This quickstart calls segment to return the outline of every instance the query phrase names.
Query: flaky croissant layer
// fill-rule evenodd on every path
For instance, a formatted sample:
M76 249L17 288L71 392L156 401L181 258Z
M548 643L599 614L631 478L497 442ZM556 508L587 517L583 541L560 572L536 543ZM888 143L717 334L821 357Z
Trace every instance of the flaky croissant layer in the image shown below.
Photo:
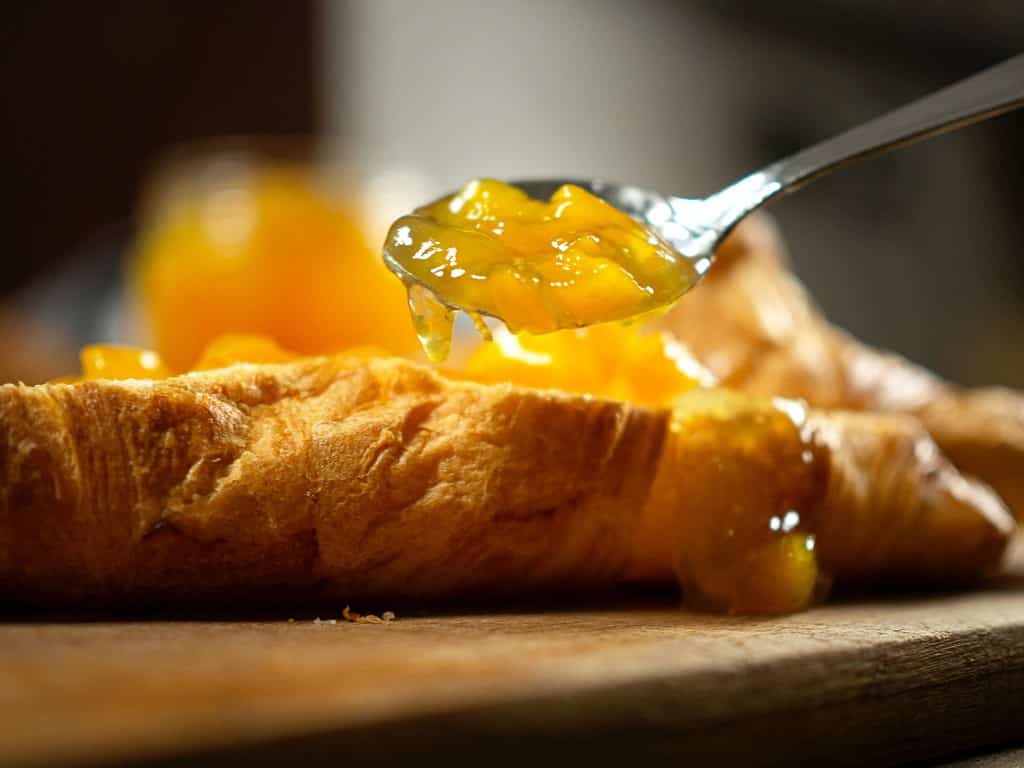
M0 593L7 599L46 602L335 596L347 600L393 597L434 598L593 589L631 582L668 583L678 578L697 603L746 612L793 610L807 603L826 580L870 580L892 577L947 581L974 577L996 567L1013 522L989 488L959 475L913 418L804 411L799 403L701 389L682 397L673 409L645 409L618 402L532 389L452 380L427 367L397 359L337 356L278 364L240 365L157 381L107 381L0 388Z

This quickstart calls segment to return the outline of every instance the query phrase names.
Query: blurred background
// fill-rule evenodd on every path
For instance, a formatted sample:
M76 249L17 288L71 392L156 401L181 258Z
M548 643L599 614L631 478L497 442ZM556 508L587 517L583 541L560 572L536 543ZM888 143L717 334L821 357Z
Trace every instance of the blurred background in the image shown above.
M336 268L338 254L375 252L388 219L475 176L603 176L681 195L702 196L773 160L1024 49L1024 5L999 0L789 0L768 4L753 0L430 0L91 1L11 0L0 28L0 153L6 182L0 192L0 379L34 382L77 370L77 348L91 342L157 343L173 366L188 367L211 324L245 317L256 332L276 328L295 349L345 343L354 324L375 328L402 298L380 274ZM833 320L873 344L894 349L962 383L1024 384L1024 115L1014 114L860 165L774 205L798 273ZM259 275L259 311L236 277ZM397 348L410 342L402 330L388 337Z

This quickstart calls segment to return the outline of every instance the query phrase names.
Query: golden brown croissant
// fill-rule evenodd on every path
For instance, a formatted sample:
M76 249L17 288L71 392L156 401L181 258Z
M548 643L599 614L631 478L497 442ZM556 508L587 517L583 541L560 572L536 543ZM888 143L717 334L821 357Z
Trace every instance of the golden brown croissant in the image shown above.
M129 380L0 387L0 596L32 602L333 596L343 600L563 591L635 582L670 583L676 573L690 593L715 606L737 610L790 610L810 598L804 571L781 571L795 586L770 581L771 567L810 558L838 580L908 577L919 579L969 578L996 567L1013 522L987 487L965 479L943 459L915 420L897 416L803 413L798 403L757 399L721 391L696 391L682 398L673 412L554 392L453 380L429 368L398 359L339 356L273 364L245 364L158 381ZM802 546L795 561L785 546Z
M703 282L690 292L661 322L727 385L753 393L803 398L818 408L909 413L918 416L946 454L966 473L979 477L994 487L1019 516L1024 516L1024 397L1011 390L996 388L962 391L899 356L870 349L828 323L796 278L787 270L784 249L773 222L762 214L746 220L723 244L716 263Z

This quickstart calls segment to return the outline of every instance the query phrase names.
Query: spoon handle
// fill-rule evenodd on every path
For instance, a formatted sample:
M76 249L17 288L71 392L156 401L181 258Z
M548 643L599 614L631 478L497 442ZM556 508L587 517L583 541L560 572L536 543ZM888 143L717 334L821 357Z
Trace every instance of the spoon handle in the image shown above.
M722 236L745 216L775 196L795 191L818 178L860 159L866 158L986 119L1024 105L1024 54L1020 54L988 69L887 113L775 163L738 181L707 200L715 212Z

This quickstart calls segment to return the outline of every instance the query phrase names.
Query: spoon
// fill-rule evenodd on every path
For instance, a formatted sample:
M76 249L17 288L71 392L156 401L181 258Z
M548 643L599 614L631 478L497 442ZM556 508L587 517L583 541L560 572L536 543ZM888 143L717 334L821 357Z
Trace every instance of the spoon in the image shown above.
M545 200L566 183L580 186L653 229L680 254L679 269L689 272L688 290L710 268L718 244L743 218L773 199L796 190L851 163L992 117L1024 105L1024 53L772 164L701 200L662 195L647 189L595 180L532 180L512 182L534 199ZM418 281L389 256L385 248L385 260L393 271L414 287ZM445 296L439 297L447 305Z
M597 180L578 181L556 180L513 182L531 197L545 200L563 184L570 183L584 188L656 230L670 244L690 261L697 275L703 275L711 264L718 244L745 217L773 199L791 193L824 176L860 160L880 154L1005 113L1024 105L1024 53L901 107L750 174L704 200L665 196L645 189Z

